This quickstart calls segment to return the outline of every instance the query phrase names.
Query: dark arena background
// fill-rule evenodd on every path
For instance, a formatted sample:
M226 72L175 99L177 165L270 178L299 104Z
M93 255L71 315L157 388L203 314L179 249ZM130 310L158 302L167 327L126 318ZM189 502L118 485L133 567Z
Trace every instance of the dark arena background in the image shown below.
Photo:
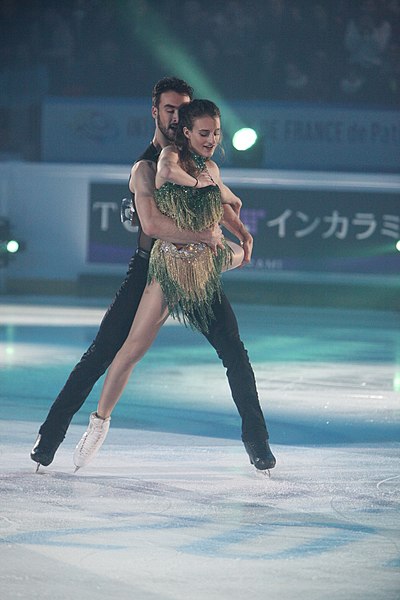
M0 0L0 499L0 586L2 600L24 597L65 600L79 594L90 600L205 600L298 600L397 600L400 596L399 478L400 471L400 0ZM100 395L102 381L97 382L84 407L76 414L53 463L36 473L29 455L40 426L71 371L95 337L102 318L120 286L137 243L135 228L120 219L121 200L129 196L128 181L132 164L152 140L151 92L156 81L165 76L181 77L194 88L196 98L209 98L221 108L224 151L214 154L224 181L242 201L241 219L255 240L251 264L223 275L223 287L236 313L242 338L250 357L277 464L269 478L258 476L244 452L238 416L218 357L202 337L169 318L148 353L136 368L113 415L109 437L94 462L74 475L72 455Z

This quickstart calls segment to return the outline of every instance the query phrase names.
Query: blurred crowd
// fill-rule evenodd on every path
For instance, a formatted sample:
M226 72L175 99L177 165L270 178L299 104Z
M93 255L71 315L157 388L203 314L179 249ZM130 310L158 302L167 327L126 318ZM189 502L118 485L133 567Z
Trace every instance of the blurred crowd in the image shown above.
M0 153L10 151L24 143L24 155L29 158L38 154L40 104L45 95L82 97L86 96L149 97L154 82L164 75L175 74L186 79L198 90L198 82L206 81L226 99L242 99L344 103L356 105L398 106L400 99L400 0L0 0Z

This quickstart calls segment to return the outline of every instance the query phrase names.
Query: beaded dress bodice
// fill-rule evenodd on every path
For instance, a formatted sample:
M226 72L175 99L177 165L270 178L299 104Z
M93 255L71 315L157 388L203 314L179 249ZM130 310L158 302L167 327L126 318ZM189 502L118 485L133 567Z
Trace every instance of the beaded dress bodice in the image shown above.
M178 245L158 239L153 246L150 260L148 281L157 280L160 284L168 304L170 314L194 328L203 331L208 331L208 323L213 317L211 306L215 296L219 297L221 289L220 275L223 268L228 267L231 261L231 250L224 239L224 249L218 248L216 256L205 243L194 243L183 245ZM155 191L154 197L160 212L174 220L179 229L197 232L210 228L221 221L223 213L219 186L211 185L200 189L167 182Z

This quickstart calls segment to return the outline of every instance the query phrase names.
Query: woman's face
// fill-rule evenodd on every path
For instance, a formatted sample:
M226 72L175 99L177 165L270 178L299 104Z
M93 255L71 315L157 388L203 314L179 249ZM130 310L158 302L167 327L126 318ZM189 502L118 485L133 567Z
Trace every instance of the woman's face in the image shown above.
M199 117L194 120L192 130L185 127L183 128L183 132L189 141L189 147L191 151L205 158L211 158L217 145L219 144L221 136L221 129L220 120L218 117L202 116L204 117Z

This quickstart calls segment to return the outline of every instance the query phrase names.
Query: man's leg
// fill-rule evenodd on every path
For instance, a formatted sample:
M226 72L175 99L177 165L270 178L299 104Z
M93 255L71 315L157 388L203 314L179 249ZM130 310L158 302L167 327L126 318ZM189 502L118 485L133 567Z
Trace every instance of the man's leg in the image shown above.
M265 421L260 404L253 370L246 350L240 337L237 320L232 308L224 293L222 293L220 301L216 300L213 305L213 311L216 318L209 324L209 332L203 334L215 349L225 368L233 399L240 415L242 420L242 439L249 455L253 448L251 459L256 467L261 469L272 468L275 464L275 460L269 448L267 441L269 437ZM256 456L262 454L265 458L256 465Z
M58 447L63 440L73 416L82 406L97 380L102 376L123 344L129 332L147 280L148 260L136 254L131 260L126 277L102 321L99 330L95 339L71 373L63 388L52 405L46 419L40 428L38 439L31 453L31 457L34 461L46 465L50 464Z

